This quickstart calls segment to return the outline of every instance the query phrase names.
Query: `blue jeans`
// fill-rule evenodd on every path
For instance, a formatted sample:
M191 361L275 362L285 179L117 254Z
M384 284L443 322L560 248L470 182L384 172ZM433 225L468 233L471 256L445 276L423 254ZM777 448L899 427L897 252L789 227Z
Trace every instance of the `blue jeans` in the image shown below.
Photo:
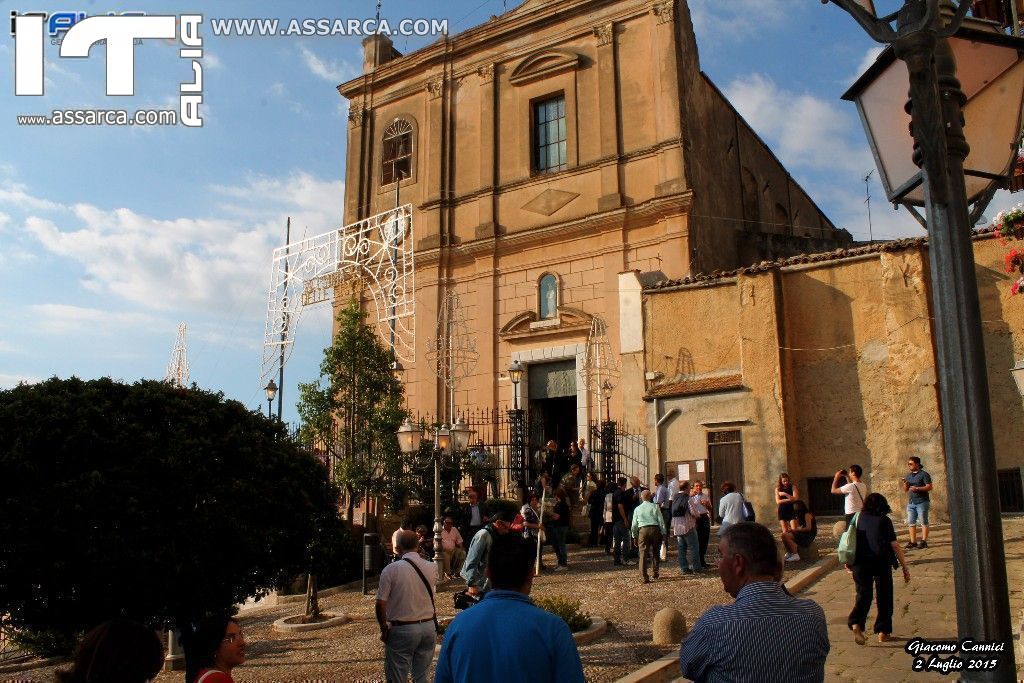
M681 571L686 572L699 570L701 568L699 557L699 542L696 528L692 528L687 534L677 536L678 560Z
M614 560L617 562L628 559L631 543L629 531L626 527L625 523L621 521L616 521L613 526L613 550Z
M930 500L926 500L918 503L908 503L907 508L907 522L909 526L915 526L918 521L919 515L921 526L925 527L929 526L928 515L930 504Z
M566 538L568 526L554 526L549 528L552 538L552 544L557 560L559 566L567 566L567 557Z

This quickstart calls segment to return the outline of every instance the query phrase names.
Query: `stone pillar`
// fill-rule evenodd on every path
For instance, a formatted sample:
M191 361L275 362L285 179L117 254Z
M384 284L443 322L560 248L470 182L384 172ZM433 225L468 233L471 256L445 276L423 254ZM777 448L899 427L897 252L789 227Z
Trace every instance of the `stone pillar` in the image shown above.
M655 72L655 81L658 85L653 92L656 138L659 143L670 140L677 140L679 144L659 150L659 179L655 189L656 195L674 194L685 189L685 182L683 178L681 137L682 133L676 37L677 26L674 14L675 0L660 0L653 5L651 12L655 19L652 67Z
M619 138L618 123L617 70L615 44L615 23L609 22L593 28L597 43L598 105L596 113L599 123L599 135L600 139L599 152L602 160L600 194L598 201L598 211L604 211L621 207L623 202L618 170L618 155L622 146Z
M747 496L755 506L758 519L773 520L776 509L774 502L767 493L772 491L779 472L791 472L786 435L785 409L783 404L784 384L780 353L781 339L778 313L781 306L779 295L779 272L773 271L750 276L740 275L737 284L740 306L740 329L741 361L743 383L750 391L758 407L754 426L743 429L744 469L744 490L765 494ZM762 455L756 459L745 457L748 451Z
M482 197L477 201L479 216L475 237L479 239L493 236L497 233L494 212L495 160L495 131L497 124L495 116L495 68L492 63L479 68L480 87L479 98L480 103L479 146L477 152L479 156L479 187L492 189L491 193Z

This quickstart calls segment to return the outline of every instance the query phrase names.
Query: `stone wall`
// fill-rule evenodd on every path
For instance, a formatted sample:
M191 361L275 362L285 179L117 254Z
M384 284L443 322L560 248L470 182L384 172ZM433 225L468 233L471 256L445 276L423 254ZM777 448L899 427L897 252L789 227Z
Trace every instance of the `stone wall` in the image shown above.
M693 394L694 382L678 383L679 377L665 377L647 386L649 437L663 444L657 469L679 452L706 458L706 434L719 421L737 425L742 432L745 490L762 519L775 520L772 491L779 472L788 471L804 492L808 478L832 476L836 470L860 463L870 489L885 495L899 518L907 500L898 480L906 474L906 457L918 454L934 479L933 513L937 520L948 519L948 489L942 437L930 302L927 243L920 239L903 245L883 245L798 264L777 263L697 284L684 284L644 290L646 368L661 368L684 342L692 361L692 379L736 369L733 348L738 348L742 386ZM1024 300L1012 297L1001 260L1005 250L991 234L978 234L974 240L992 403L997 463L1000 468L1022 467L1024 457L1019 446L1024 436L1024 404L1009 371L1024 354ZM658 432L655 423L675 408L679 411Z

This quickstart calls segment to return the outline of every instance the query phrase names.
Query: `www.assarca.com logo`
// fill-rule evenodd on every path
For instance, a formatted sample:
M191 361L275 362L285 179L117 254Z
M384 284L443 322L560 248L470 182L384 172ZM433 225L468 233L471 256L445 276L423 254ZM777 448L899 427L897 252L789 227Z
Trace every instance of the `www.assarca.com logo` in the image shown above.
M190 59L194 80L180 83L180 120L185 126L196 127L203 125L200 110L203 90L202 71L203 42L198 30L203 15L140 16L133 12L131 15L76 17L69 23L58 51L61 58L88 58L91 46L99 42L106 42L106 95L111 96L134 96L134 54L136 39L177 39L179 24L182 47L179 51L180 58ZM15 39L15 95L20 96L42 96L44 92L44 46L50 26L44 13L26 13L13 16Z

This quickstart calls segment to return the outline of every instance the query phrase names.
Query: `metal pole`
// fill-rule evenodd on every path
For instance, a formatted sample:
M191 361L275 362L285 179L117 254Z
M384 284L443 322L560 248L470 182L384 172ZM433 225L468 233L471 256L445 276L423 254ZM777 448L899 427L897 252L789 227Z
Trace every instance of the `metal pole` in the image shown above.
M435 518L434 529L434 561L440 566L440 554L442 551L442 522L440 500L440 463L443 452L439 449L435 448L434 453L434 514ZM438 582L441 582L441 572L438 570L437 575Z
M936 25L899 38L894 44L897 56L908 64L912 122L915 143L915 160L923 169L941 409L953 545L954 581L959 636L977 641L1003 641L1004 652L987 654L999 656L999 668L993 671L962 670L962 681L1011 681L1015 679L1013 641L998 494L989 396L971 230L968 218L963 162L969 150L963 135L962 104L966 100L956 77L956 65L946 40L936 41Z
M285 307L286 311L285 327L282 331L279 361L279 371L277 417L280 422L282 418L283 395L284 383L284 352L290 318ZM286 226L286 240L285 277L285 297L286 301L288 297L288 279L289 267L288 256L290 253L290 218L288 216Z

